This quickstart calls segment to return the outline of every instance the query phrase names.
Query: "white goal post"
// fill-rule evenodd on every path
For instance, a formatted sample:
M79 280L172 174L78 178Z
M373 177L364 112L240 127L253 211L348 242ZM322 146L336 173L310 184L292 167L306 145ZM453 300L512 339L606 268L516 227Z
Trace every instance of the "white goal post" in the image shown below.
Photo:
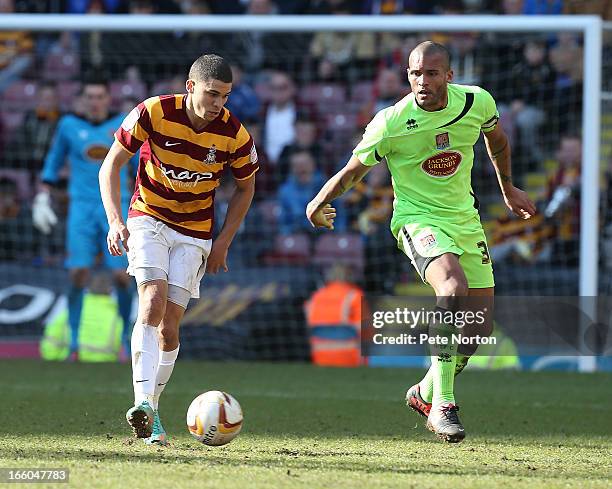
M445 32L470 31L493 32L573 32L582 33L584 41L584 74L582 120L582 161L579 272L579 295L585 297L598 295L598 267L600 132L602 49L602 20L596 16L494 16L490 15L470 16L323 16L298 15L294 16L229 16L221 15L199 16L175 15L83 15L39 14L10 14L0 16L0 30L46 31L50 32L73 31L147 31L152 32L175 31L222 32L234 31L299 32L334 31L419 32ZM580 357L579 370L590 371L595 369L595 357Z

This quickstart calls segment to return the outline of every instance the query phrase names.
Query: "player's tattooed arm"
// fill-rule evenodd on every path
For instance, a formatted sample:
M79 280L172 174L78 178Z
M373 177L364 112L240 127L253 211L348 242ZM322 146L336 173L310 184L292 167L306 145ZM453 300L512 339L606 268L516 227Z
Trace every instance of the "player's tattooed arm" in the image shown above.
M502 192L513 186L511 167L511 152L509 142L507 137L499 123L494 130L484 134L486 148L491 161L495 169Z
M506 135L499 124L491 131L484 133L485 143L489 156L497 174L498 180L506 206L516 215L523 219L528 219L536 213L536 207L525 192L513 185L511 169L511 155L510 146Z

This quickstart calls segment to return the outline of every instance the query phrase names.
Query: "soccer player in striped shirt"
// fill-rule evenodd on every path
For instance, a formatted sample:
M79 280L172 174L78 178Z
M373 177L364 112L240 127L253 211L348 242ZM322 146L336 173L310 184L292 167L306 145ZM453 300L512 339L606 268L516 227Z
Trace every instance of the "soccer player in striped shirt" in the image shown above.
M437 310L442 316L457 318L453 313L474 312L474 307L484 312L491 309L494 288L493 269L478 211L478 203L471 187L471 172L474 154L473 147L482 132L506 206L520 218L529 219L536 211L527 194L513 185L509 142L501 126L493 97L480 87L452 84L453 73L447 48L428 40L419 45L409 55L408 77L412 92L396 104L380 111L369 124L362 139L346 166L329 180L307 207L306 215L314 226L333 228L335 210L329 203L359 182L372 167L385 159L392 175L395 198L391 228L400 248L410 259L422 279L433 287L437 298ZM475 349L461 348L452 340L431 353L431 367L422 381L409 389L406 398L408 405L427 418L427 427L447 442L460 442L466 435L458 416L454 393L454 376L462 370ZM430 334L447 341L455 333L461 333L455 324L430 324ZM492 326L492 318L488 315L478 331L463 330L463 334L489 336Z
M198 298L200 281L205 272L228 271L226 260L229 247L252 202L258 161L256 149L252 138L239 120L224 107L232 87L232 74L229 64L219 56L208 54L200 57L191 66L186 84L187 94L166 95L149 98L132 110L115 133L115 140L100 170L100 187L110 228L107 243L112 255L121 255L124 249L128 256L128 272L135 277L138 286L139 312L132 336L133 383L135 398L134 406L127 411L126 417L136 436L151 444L167 444L166 435L157 412L159 398L171 375L179 349L179 323L191 297ZM230 167L236 185L222 229L213 244L212 239L215 188L219 186L221 174L226 166ZM140 157L135 188L126 224L120 214L120 169L139 148Z

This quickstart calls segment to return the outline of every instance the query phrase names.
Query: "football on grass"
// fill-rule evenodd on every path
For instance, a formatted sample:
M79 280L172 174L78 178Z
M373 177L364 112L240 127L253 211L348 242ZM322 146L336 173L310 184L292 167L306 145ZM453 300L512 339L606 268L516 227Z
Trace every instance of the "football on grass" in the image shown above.
M187 413L187 425L190 432L198 441L210 446L218 446L227 444L239 434L242 428L243 416L241 407L236 399L227 393L220 391L208 391L196 397L189 406Z

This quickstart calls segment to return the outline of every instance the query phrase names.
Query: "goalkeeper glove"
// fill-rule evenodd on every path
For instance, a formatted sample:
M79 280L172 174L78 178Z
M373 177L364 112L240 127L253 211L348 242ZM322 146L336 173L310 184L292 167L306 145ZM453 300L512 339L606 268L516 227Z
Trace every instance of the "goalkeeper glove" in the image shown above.
M58 221L57 217L51 206L51 198L49 192L39 192L34 199L32 209L32 213L33 223L36 228L44 234L49 234L52 228Z

